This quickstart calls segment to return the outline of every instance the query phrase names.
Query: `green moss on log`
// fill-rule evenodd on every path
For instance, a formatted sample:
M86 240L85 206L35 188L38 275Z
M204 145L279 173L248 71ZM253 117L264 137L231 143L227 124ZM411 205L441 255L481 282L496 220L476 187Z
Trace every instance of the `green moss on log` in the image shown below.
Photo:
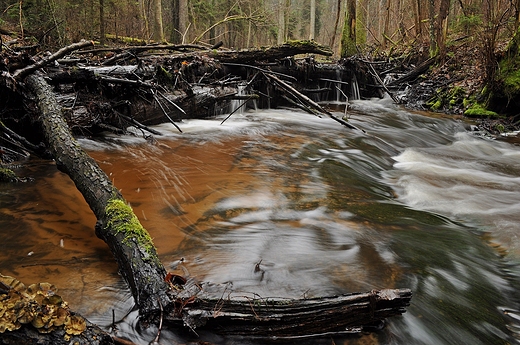
M116 234L124 233L123 245L133 241L148 254L148 258L155 258L156 249L150 236L141 224L130 206L125 203L122 199L114 198L109 200L105 209L107 218L106 227L115 230Z
M0 182L16 182L18 181L18 177L16 175L11 169L5 168L0 168Z
M314 41L306 40L289 40L284 43L284 45L285 45L295 49L315 51L317 53L327 56L331 56L333 53L330 47L324 46L319 44Z

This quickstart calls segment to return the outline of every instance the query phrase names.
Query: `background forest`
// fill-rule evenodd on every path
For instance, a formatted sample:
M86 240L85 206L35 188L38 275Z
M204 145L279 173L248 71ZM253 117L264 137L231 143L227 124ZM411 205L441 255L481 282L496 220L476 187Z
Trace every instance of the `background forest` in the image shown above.
M364 52L377 52L387 48L409 46L429 46L428 54L445 53L446 45L455 40L469 35L489 52L495 48L495 42L502 37L512 38L518 24L520 0L256 0L55 0L2 0L0 4L0 26L5 30L15 31L21 35L34 37L43 44L61 46L80 39L89 39L100 41L129 37L148 42L155 41L167 41L173 43L205 42L211 44L222 40L225 47L242 48L277 44L290 39L315 39L318 43L330 46L338 53L343 31L343 53L349 55L360 49ZM349 38L353 45L346 42Z
M520 104L520 59L517 40L512 40L520 25L520 0L249 0L1 0L0 33L24 39L44 47L57 48L86 38L104 44L142 44L158 42L206 44L210 47L221 42L224 48L237 49L276 45L289 40L310 39L333 49L335 59L360 54L378 58L411 57L410 61L417 64L431 57L436 57L436 72L440 72L443 78L434 89L450 84L463 99L472 98L470 102L465 102L462 111L468 110L470 103L477 105L475 116L489 115L485 108L501 113L516 114ZM454 112L450 98L443 94L433 97L428 92L428 109ZM429 75L429 79L439 79L437 75ZM441 92L450 94L452 90Z

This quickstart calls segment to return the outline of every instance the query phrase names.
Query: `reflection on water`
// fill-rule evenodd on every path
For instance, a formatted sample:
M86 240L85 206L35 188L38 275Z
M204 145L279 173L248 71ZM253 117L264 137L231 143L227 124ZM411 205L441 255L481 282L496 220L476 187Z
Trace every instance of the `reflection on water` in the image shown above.
M437 119L416 115L395 107L385 101L355 101L350 120L369 134L345 129L333 121L287 110L267 111L233 116L219 127L220 119L181 123L184 134L178 134L171 124L156 128L165 134L155 146L139 138L107 138L103 141L81 140L82 144L110 176L153 237L163 262L167 265L182 257L186 258L185 268L195 278L267 297L292 297L321 296L380 288L411 287L415 295L406 315L391 319L383 331L346 338L334 338L335 344L502 344L514 342L518 329L518 261L520 250L517 229L520 216L514 212L520 202L520 149L510 144L477 138L467 134L464 125L451 119ZM144 345L155 337L154 330L138 331L130 295L117 273L117 268L105 244L96 238L93 229L95 219L71 182L50 163L33 160L18 172L36 178L32 184L0 185L0 222L2 230L0 273L14 275L25 282L48 281L56 284L71 306L99 324L110 327L114 310L119 334ZM221 344L244 344L243 340L206 335L204 339ZM186 342L186 336L162 332L166 342ZM332 343L330 337L313 343Z

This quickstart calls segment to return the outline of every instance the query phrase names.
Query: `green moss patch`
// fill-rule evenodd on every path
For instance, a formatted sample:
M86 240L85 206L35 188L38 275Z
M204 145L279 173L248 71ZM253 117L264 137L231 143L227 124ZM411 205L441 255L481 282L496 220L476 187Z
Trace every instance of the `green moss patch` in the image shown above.
M124 236L123 243L127 244L131 241L135 242L152 258L156 258L156 250L153 244L151 237L141 224L130 206L126 204L123 199L113 198L108 201L105 211L107 216L106 227L111 228L118 234L122 233Z
M474 103L473 105L464 112L464 115L470 117L497 117L499 116L496 112L488 110L482 105L478 103Z
M5 168L0 168L0 182L16 182L18 181L18 177L16 175L11 169Z

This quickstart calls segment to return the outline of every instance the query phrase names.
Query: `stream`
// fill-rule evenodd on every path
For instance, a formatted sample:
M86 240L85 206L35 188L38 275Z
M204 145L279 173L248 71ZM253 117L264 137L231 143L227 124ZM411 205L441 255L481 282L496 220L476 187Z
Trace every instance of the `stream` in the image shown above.
M138 135L78 140L115 183L151 235L162 261L169 270L264 297L314 297L385 288L411 288L414 296L404 315L388 319L384 329L350 336L314 338L309 344L520 344L520 146L507 140L493 140L471 133L470 126L458 120L409 112L384 99L352 102L349 121L366 133L345 128L331 119L288 109L248 111L234 115L220 126L225 115L209 120L189 120L179 124L182 135L170 123L153 127L164 134L152 142ZM0 272L28 284L45 281L56 285L71 308L108 330L115 319L117 335L145 345L154 339L157 328L141 329L137 322L132 298L106 245L94 235L95 218L70 179L51 162L31 157L15 173L35 180L26 184L0 184ZM251 344L251 340L222 337L206 332L177 334L163 329L160 344L184 344L203 340L218 344ZM186 261L175 268L175 263L183 257ZM338 104L337 117L344 115Z

